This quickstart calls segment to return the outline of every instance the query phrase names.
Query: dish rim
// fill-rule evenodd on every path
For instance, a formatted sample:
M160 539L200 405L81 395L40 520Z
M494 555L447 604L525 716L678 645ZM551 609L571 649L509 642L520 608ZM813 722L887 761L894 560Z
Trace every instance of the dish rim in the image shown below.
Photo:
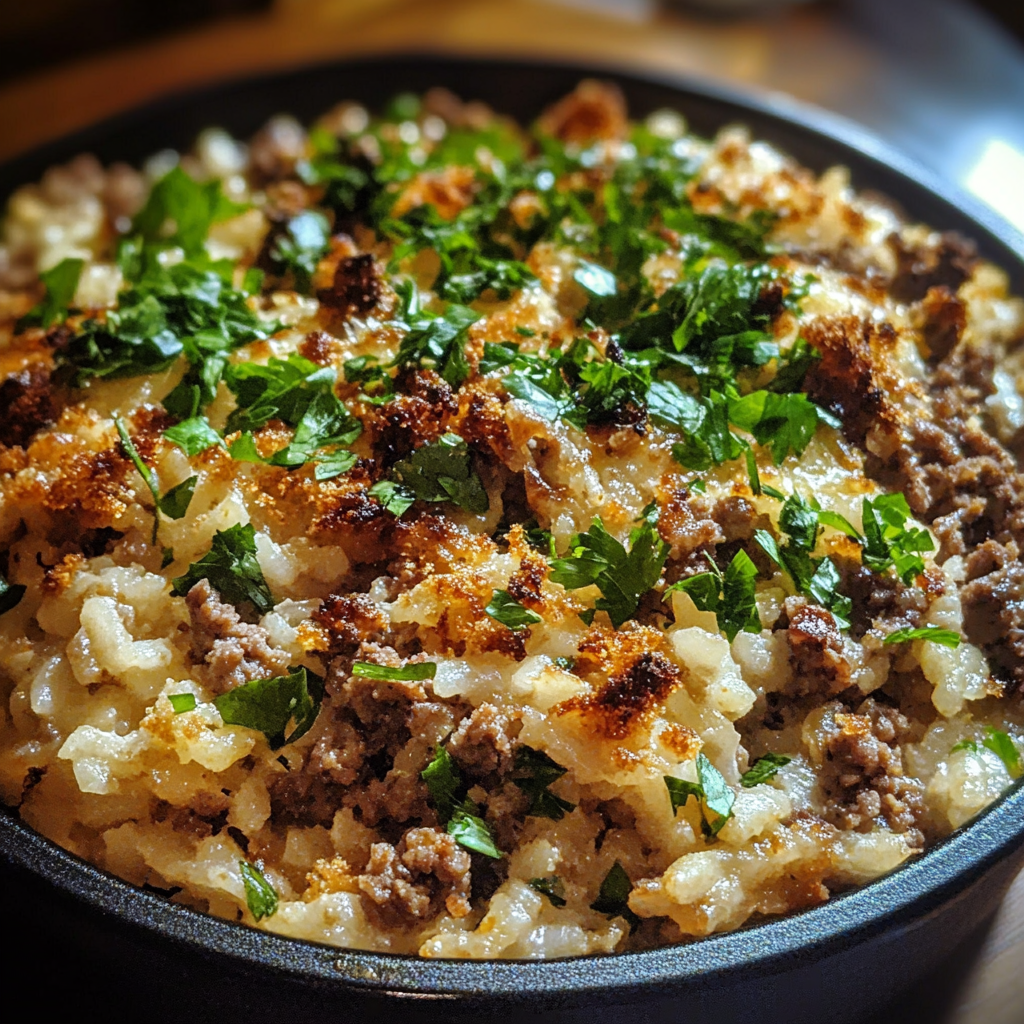
M34 831L13 809L0 804L0 858L45 880L68 898L169 941L306 982L412 999L469 1001L497 997L526 1003L565 995L620 997L642 981L645 988L665 991L737 972L760 976L778 974L800 962L846 949L896 928L908 929L932 911L957 899L998 864L1024 847L1024 777L976 817L929 850L878 879L808 909L680 944L643 951L542 960L455 960L347 949L270 933L175 904L95 866ZM679 104L709 101L734 111L720 126L752 117L791 130L835 153L835 164L865 163L894 178L924 201L938 200L954 218L968 223L972 239L1011 276L1015 290L1024 292L1024 236L991 210L852 121L777 93L758 93L681 74L644 72L616 63L500 57L439 51L400 51L310 63L291 68L230 78L194 89L176 91L52 141L0 164L0 204L19 185L37 180L45 168L94 147L89 140L114 135L150 119L172 117L175 110L208 97L318 73L417 65L447 79L459 67L492 73L537 71L580 77L596 77L669 91ZM524 992L524 971L531 989Z

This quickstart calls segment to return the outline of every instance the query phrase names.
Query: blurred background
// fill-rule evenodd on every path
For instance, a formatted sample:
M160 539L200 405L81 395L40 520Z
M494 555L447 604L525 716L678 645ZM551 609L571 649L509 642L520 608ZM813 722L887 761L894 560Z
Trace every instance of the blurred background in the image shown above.
M754 89L773 90L847 116L978 197L1024 232L1024 0L297 0L163 0L158 4L129 0L34 0L5 6L0 25L0 159L167 92L233 76L351 54L403 49L485 52L503 56L544 55L715 78Z
M165 94L234 77L360 54L424 51L539 57L612 65L654 74L702 77L817 105L853 120L988 205L990 209L1024 233L1024 0L555 0L160 0L34 0L19 4L7 0L0 21L0 160ZM871 1023L925 1021L948 1024L1022 1024L1024 1016L1024 876L1018 880L996 921L951 963ZM324 97L324 108L341 97Z

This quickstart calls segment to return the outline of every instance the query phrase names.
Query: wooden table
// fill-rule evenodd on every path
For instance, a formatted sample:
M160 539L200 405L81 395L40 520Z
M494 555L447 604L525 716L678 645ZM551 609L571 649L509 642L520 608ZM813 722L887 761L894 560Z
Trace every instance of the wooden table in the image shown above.
M799 9L754 21L718 21L660 11L651 0L282 0L266 15L235 19L15 81L0 89L0 159L170 91L263 70L276 69L339 56L401 49L575 58L657 70L695 74L778 90L832 109L849 110L863 84L891 73L878 50L841 20L832 4ZM1013 886L1001 911L942 1016L943 1024L1020 1024L1024 1019L1024 874ZM916 1019L912 1005L900 1007L903 1020Z

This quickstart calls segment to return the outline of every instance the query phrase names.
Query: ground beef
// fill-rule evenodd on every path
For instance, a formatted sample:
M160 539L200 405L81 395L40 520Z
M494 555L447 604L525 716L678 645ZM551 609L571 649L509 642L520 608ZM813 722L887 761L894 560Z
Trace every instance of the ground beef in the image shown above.
M443 909L456 918L465 916L470 911L471 861L468 852L458 845L454 838L434 828L413 828L408 830L396 846L386 843L373 843L365 872L359 876L357 883L364 896L364 904L382 927L406 926L434 917Z
M789 597L784 604L784 612L788 625L787 633L794 684L793 695L800 696L815 693L830 695L838 694L850 684L851 667L843 649L842 635L832 613L799 597Z
M52 396L50 371L42 367L30 367L9 375L0 385L0 444L7 446L26 446L33 435L42 427L52 424L58 412Z
M922 300L931 288L944 287L954 292L968 279L978 261L977 250L972 242L952 231L941 235L937 243L908 246L898 234L893 234L888 241L897 261L897 270L889 286L889 293L899 302L910 303Z
M195 663L200 666L205 685L214 692L220 694L256 679L269 678L287 673L290 659L287 653L272 645L268 633L262 626L243 622L233 606L222 601L217 591L212 588L208 580L202 579L192 587L185 598L191 621L191 655Z
M715 502L711 512L712 519L720 526L727 542L751 539L756 528L770 528L770 521L766 515L759 514L753 504L744 497L737 495L731 495Z
M412 451L426 443L435 442L446 430L448 418L458 409L451 387L434 371L422 370L409 373L401 373L396 379L396 388L407 393L397 395L374 413L368 422L373 435L373 448L383 467L389 467L410 455Z
M929 595L921 588L904 584L895 574L880 574L872 572L858 561L845 564L838 559L843 580L840 591L850 597L852 606L851 635L860 640L868 630L874 628L884 635L901 628L919 626L930 601Z
M918 779L904 777L900 741L908 737L910 725L905 715L869 697L860 706L852 715L839 703L827 707L825 751L822 785L827 796L826 819L844 830L868 832L877 824L883 824L895 833L902 834L914 849L923 848L925 838L919 826L924 815L923 787Z
M370 253L360 253L340 259L338 263L331 286L318 292L319 301L346 317L368 314L377 304L382 294L380 269Z
M493 774L504 775L512 768L512 740L509 732L518 733L518 716L513 716L490 704L484 703L477 708L461 722L447 744L448 751L468 777L478 779Z
M961 300L945 285L938 285L929 289L920 305L919 317L922 334L932 359L939 360L945 359L960 341L967 324L967 309L965 303Z
M699 572L707 571L708 564L704 556L705 551L714 552L716 545L725 541L725 536L720 525L713 517L713 503L699 494L689 495L684 487L674 491L662 507L658 522L658 531L663 540L670 545L669 582L674 582L677 574L686 576Z

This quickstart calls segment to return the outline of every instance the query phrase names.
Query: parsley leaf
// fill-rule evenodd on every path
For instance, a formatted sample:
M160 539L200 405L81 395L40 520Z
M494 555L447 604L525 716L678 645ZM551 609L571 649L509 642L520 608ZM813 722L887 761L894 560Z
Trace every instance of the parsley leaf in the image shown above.
M264 733L272 750L277 749L300 738L311 728L319 712L324 690L322 678L303 667L291 669L290 675L253 680L218 696L213 701L225 724L244 726ZM294 728L286 735L289 722L294 722Z
M628 898L633 889L633 885L621 863L617 859L602 882L597 899L590 904L590 908L609 917L623 917L630 926L631 933L640 925L640 918L628 907Z
M23 585L15 584L11 584L2 576L0 576L0 614L3 614L17 606L23 598L27 588Z
M756 567L744 550L738 550L723 575L715 563L709 559L710 572L700 573L675 583L665 592L666 596L675 589L688 593L698 610L714 612L718 625L731 644L740 631L760 632L761 624L755 598L755 581L758 574Z
M985 725L985 737L980 744L996 754L1002 761L1012 779L1018 779L1024 772L1024 766L1020 752L1012 739L1008 734L989 725ZM973 740L964 740L951 747L951 753L963 749L978 753L978 743Z
M198 479L198 475L192 475L168 491L160 498L158 503L160 511L173 520L178 520L184 517L191 501Z
M329 245L329 225L326 217L316 210L305 210L287 221L283 231L277 236L269 254L272 266L280 274L290 273L297 291L306 293L310 291L312 277L320 260L327 252Z
M460 802L460 791L462 787L461 774L444 746L439 745L436 749L432 760L420 774L427 787L433 805L441 822L446 823L450 820Z
M152 544L156 545L159 529L160 491L155 477L150 469L142 459L131 438L123 421L119 416L115 416L114 422L124 452L131 460L153 498L154 504L154 521L152 535Z
M489 509L489 501L480 479L471 467L471 459L467 443L455 433L445 433L438 440L418 447L408 459L400 461L393 466L394 482L401 487L384 488L378 483L369 492L398 516L412 504L407 499L435 502L449 501L475 514L482 514Z
M250 602L261 614L273 609L274 601L256 556L255 532L251 524L238 524L214 534L210 551L197 562L191 564L186 574L173 580L172 595L185 596L194 584L205 578L226 599L236 605Z
M514 631L520 630L541 621L541 616L526 608L512 597L504 590L496 590L493 594L491 600L485 609L487 615Z
M55 323L64 321L72 304L85 261L79 258L66 258L48 270L40 273L39 277L45 288L44 298L17 322L16 330L20 331L29 326L39 326L46 329Z
M823 411L802 394L797 393L779 394L771 391L761 390L729 403L729 419L735 425L750 432L759 444L770 446L775 466L780 465L790 453L800 455L807 447L823 417Z
M380 481L369 488L368 494L377 499L384 509L399 518L415 503L417 495L412 489L401 484L391 481Z
M757 759L751 767L741 776L740 783L745 788L750 788L767 782L773 778L780 769L791 762L792 758L788 756L769 753Z
M864 538L862 557L863 564L874 572L882 572L891 566L904 583L910 584L925 570L921 554L934 550L934 542L926 529L907 526L911 511L904 495L898 493L864 499L862 507Z
M191 693L182 693L178 694L167 695L175 715L192 711L197 707L197 701L195 695Z
M484 820L479 815L477 806L468 800L456 808L447 826L447 832L455 838L457 842L465 848L498 860L504 855L497 847L489 828Z
M387 666L374 663L355 661L352 665L352 675L383 681L418 681L436 678L437 665L433 662L420 662L407 664L401 667Z
M543 752L523 745L517 748L511 778L515 785L531 798L531 803L526 815L561 820L567 812L574 810L576 805L550 792L549 787L566 773L566 769Z
M561 879L556 875L548 876L530 879L528 883L534 890L547 897L552 906L559 908L566 906L565 888Z
M819 510L795 493L787 498L780 512L779 523L780 530L789 537L787 543L781 547L767 531L759 529L754 532L754 540L769 557L790 576L797 591L831 612L840 628L848 628L852 605L851 600L839 592L840 577L834 563L827 557L818 559L811 557L821 530Z
M698 753L696 760L698 784L668 776L664 778L674 813L692 797L698 799L702 815L702 830L705 836L714 837L733 815L732 809L736 796L723 777L703 753Z
M239 862L239 867L242 877L248 908L257 922L276 913L279 902L278 893L264 875L259 865L250 863L242 858Z
M462 305L450 304L441 316L419 312L408 325L409 329L402 339L398 352L390 366L414 366L434 369L452 388L458 388L469 376L470 369L465 350L469 327L480 318L480 314Z
M961 644L961 638L958 632L935 626L912 628L908 627L896 630L886 635L883 642L887 644L893 644L920 640L933 642L955 649Z
M223 445L223 441L219 433L211 427L205 416L196 416L185 420L167 429L164 433L165 438L178 446L188 456L193 456L215 445Z
M236 396L238 405L228 418L227 429L244 431L229 449L234 458L294 469L309 462L316 463L316 480L328 479L352 468L358 458L349 451L323 451L349 445L362 433L362 423L350 415L333 390L337 373L332 369L320 367L294 352L285 359L271 358L266 365L244 363L226 368L225 381ZM291 442L265 459L259 455L251 431L263 427L271 418L278 418L295 429Z
M571 590L596 584L603 595L595 602L595 609L607 611L616 630L636 612L641 597L658 583L670 547L660 537L654 524L647 520L630 532L629 551L607 531L600 517L596 517L588 531L570 539L570 556L552 560L551 580Z
M200 253L213 222L234 216L245 208L228 201L221 193L219 181L214 180L201 185L180 167L176 166L154 184L144 206L136 215L132 227L134 233L141 234L146 242L170 246L179 246L188 254Z
M464 796L465 787L458 768L444 747L438 746L431 761L421 773L440 821L447 826L447 832L463 847L496 859L502 856L485 821L479 815L479 808Z

